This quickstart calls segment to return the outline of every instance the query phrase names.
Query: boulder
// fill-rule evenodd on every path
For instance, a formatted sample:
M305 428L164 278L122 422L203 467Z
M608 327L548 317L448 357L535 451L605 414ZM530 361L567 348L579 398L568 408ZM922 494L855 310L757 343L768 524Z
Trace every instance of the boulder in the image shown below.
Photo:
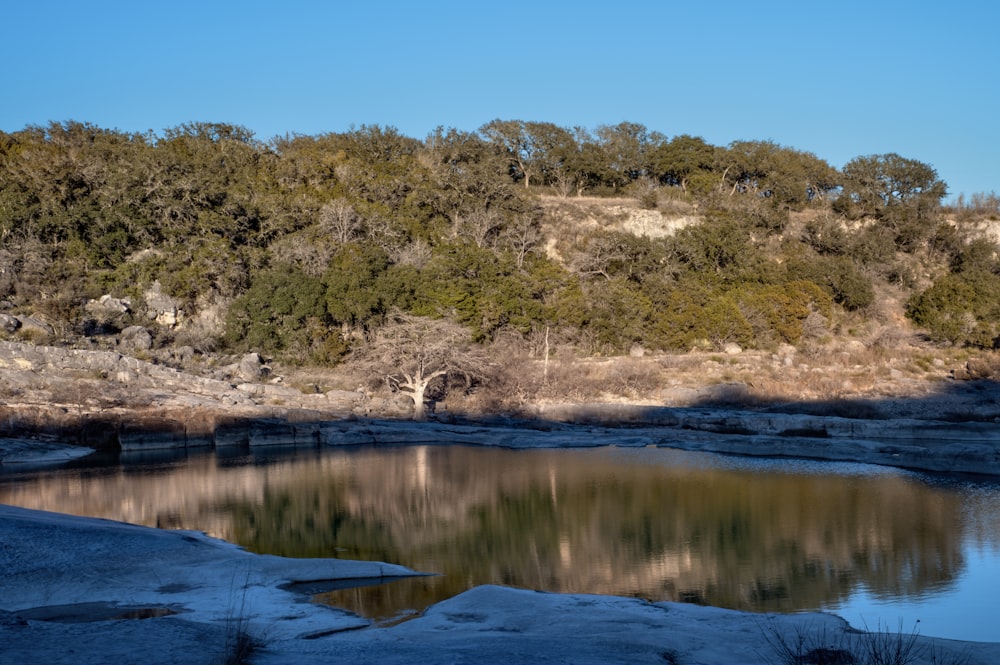
M142 326L135 326L130 326L121 331L119 340L119 344L127 350L136 351L147 351L151 349L153 344L153 336Z
M172 327L179 323L183 315L176 300L162 292L159 282L155 281L143 295L146 302L146 314L148 318L163 326Z
M89 300L84 308L86 312L94 316L105 318L129 313L131 310L131 301L126 298L121 299L115 298L108 294L104 294L98 300Z
M267 370L260 355L256 353L247 353L240 360L236 368L236 374L245 381L255 381L259 380L266 374Z
M9 333L13 333L21 327L21 322L14 316L6 314L0 313L0 330Z

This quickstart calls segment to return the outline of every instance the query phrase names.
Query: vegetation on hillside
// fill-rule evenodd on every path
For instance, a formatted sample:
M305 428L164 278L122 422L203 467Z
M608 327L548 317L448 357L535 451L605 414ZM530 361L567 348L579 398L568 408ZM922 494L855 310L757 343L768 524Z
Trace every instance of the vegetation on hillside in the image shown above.
M997 245L982 224L1000 221L1000 199L980 193L945 210L946 185L930 165L894 154L858 156L839 170L813 154L765 141L739 141L719 147L685 134L670 138L636 123L622 123L589 130L515 120L494 120L475 132L440 128L421 141L388 127L370 126L315 136L285 136L263 143L241 126L194 122L156 134L120 132L74 121L0 134L0 298L7 313L41 318L54 328L52 342L109 341L131 324L150 328L158 345L187 344L199 351L257 351L294 364L333 365L374 345L393 321L437 320L464 327L471 342L541 355L542 344L574 349L581 355L620 355L636 349L685 351L818 344L884 316L879 294L892 293L913 325L932 343L993 349L1000 338L1000 263ZM633 233L612 218L632 210L655 212L654 220L694 219L674 232ZM593 224L560 209L598 196L620 210ZM141 304L151 289L175 302L181 317L161 324ZM121 316L102 316L87 304L107 294L134 305Z

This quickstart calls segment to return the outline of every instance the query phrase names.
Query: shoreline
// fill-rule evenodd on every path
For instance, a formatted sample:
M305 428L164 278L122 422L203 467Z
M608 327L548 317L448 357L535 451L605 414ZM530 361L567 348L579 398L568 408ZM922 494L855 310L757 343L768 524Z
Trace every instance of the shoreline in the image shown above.
M226 414L202 412L197 419L202 429L193 436L186 434L184 422L159 416L149 429L133 426L118 433L119 453L191 449L254 449L260 447L330 447L367 444L436 445L458 444L512 448L578 448L603 446L658 447L756 457L790 458L874 464L927 472L1000 476L1000 426L992 422L955 422L907 418L859 420L840 417L713 408L681 408L612 404L581 404L541 408L533 419L498 416L486 418L440 417L425 421L348 417L299 411L234 418ZM96 448L48 439L0 438L0 467L26 468L59 464L91 454Z

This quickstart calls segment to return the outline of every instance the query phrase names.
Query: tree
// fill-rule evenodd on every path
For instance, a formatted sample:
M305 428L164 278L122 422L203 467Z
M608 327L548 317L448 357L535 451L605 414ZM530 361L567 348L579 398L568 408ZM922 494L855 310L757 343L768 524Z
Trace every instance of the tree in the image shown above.
M365 347L358 351L358 359L371 370L380 373L391 388L407 394L414 403L414 420L425 420L427 391L432 386L443 381L449 373L464 376L468 385L485 377L489 364L483 349L470 341L469 330L446 320L414 316L395 311L386 324L375 331Z
M799 210L811 201L822 198L838 185L837 173L830 165L813 154L784 147L770 141L734 141L727 149L719 153L725 164L725 177L732 193L739 192L766 199L775 205Z
M522 208L522 202L515 194L510 179L506 174L503 160L488 143L475 134L439 127L427 138L422 160L430 167L433 185L432 206L450 220L455 230L461 227L464 219L476 211L493 210L500 213Z
M540 184L554 186L561 195L566 196L575 185L569 168L580 149L572 131L547 122L528 122L525 127L535 147L534 159L538 173Z
M880 221L894 232L897 245L905 251L913 252L933 231L933 223L939 210L941 201L947 193L947 184L938 178L936 171L927 164L892 153L854 158L843 167L843 192L835 203L835 209L854 218L872 217Z
M688 135L680 135L661 145L655 150L653 159L659 179L665 184L678 186L686 192L692 176L711 173L715 165L717 149L700 137L695 137Z
M535 172L535 158L537 151L537 146L524 121L518 120L504 120L496 119L482 126L479 132L510 160L510 166L511 174L517 179L523 179L526 188L530 186L531 177Z
M596 130L607 166L614 173L611 184L616 187L623 186L651 172L655 150L664 143L664 137L656 132L650 132L644 125L630 122L623 122L613 126L602 125Z
M311 361L331 364L344 352L344 346L331 328L324 302L324 286L319 278L312 277L293 267L279 265L257 274L250 288L230 304L226 321L226 341L234 348L280 355L287 360L295 362Z

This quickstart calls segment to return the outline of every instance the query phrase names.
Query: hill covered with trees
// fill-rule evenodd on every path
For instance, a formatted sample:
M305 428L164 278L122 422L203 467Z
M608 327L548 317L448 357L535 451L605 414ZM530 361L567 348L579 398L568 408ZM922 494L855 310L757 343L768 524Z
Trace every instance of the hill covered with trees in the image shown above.
M904 337L930 348L993 350L1000 340L1000 262L995 234L1000 202L994 194L978 194L943 208L947 187L931 165L895 154L858 156L838 170L816 155L766 141L739 141L719 147L687 134L668 138L635 122L588 129L497 119L472 132L440 128L421 141L388 127L362 126L345 132L259 141L243 126L193 122L161 133L133 134L71 121L0 134L0 321L6 336L59 345L110 348L140 336L142 352L189 349L185 357L258 352L288 365L324 366L371 363L402 325L445 326L439 332L477 357L477 370L515 357L548 361L552 349L579 357L734 349L818 349L849 340L869 346Z

